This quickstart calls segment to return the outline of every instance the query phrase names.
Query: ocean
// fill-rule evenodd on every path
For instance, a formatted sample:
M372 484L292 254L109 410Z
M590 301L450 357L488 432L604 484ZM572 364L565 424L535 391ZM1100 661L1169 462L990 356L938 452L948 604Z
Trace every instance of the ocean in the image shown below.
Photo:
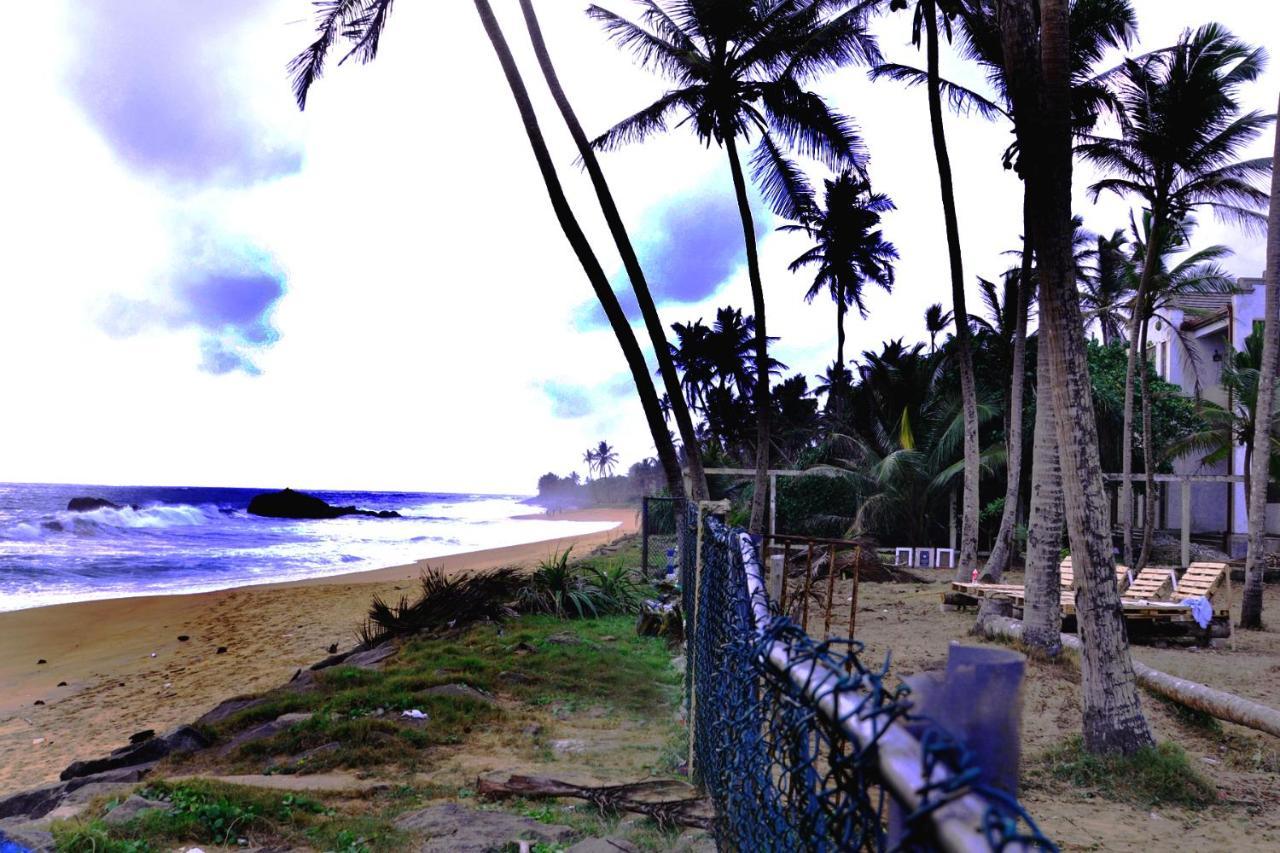
M334 505L400 512L401 518L344 517L330 520L292 520L263 518L246 513L250 499L265 489L24 484L0 484L0 612L67 602L158 594L191 593L240 586L327 576L403 564L421 559L607 530L615 524L543 518L523 520L514 516L542 513L541 508L524 502L522 496L432 493L308 491ZM67 512L67 502L78 495L105 498L126 508Z

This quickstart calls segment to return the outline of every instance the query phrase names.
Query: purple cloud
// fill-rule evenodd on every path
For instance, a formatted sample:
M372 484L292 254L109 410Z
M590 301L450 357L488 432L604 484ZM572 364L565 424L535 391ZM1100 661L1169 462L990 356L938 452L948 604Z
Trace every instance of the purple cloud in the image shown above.
M277 134L250 115L251 89L233 70L243 66L236 53L248 29L267 25L262 12L270 6L268 0L218 0L214 2L174 2L170 0L85 0L74 5L72 38L75 45L68 74L73 95L116 151L131 167L182 183L245 184L298 170L301 153L295 145L280 141ZM274 57L271 67L279 66L282 111L288 107L288 82L278 58Z
M214 374L223 374L237 370L254 376L261 372L252 361L251 354L275 342L280 336L271 321L271 312L285 292L285 278L269 256L249 246L239 245L225 237L212 238L202 231L196 231L180 247L180 256L173 266L177 272L161 286L155 298L137 299L114 295L107 302L98 318L102 328L114 337L129 337L157 327L171 330L194 328L201 332L202 370Z

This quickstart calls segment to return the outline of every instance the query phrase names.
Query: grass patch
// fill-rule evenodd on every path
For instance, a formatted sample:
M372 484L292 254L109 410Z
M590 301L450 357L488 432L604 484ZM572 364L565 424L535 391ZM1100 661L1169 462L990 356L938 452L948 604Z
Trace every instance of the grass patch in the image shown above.
M205 730L217 742L226 743L240 733L287 713L310 712L313 716L269 738L246 744L213 763L239 769L288 773L395 766L411 770L422 765L431 747L462 744L474 732L492 730L517 717L498 705L464 696L431 695L432 687L462 683L528 708L553 705L570 711L595 705L636 717L651 717L657 710L675 707L682 679L670 665L670 654L663 640L636 636L632 618L625 615L566 620L547 615L527 615L501 623L482 623L452 637L412 637L381 671L338 666L317 673L315 689L308 692L277 691L261 706L248 708ZM411 708L424 711L429 719L417 723L400 715Z
M1064 743L1043 753L1035 762L1035 772L1046 776L1053 781L1091 790L1107 798L1125 801L1148 807L1156 805L1171 805L1193 807L1209 805L1217 801L1216 790L1211 782L1192 766L1185 752L1175 744L1164 742L1128 757L1109 757L1093 755L1084 749L1082 737L1073 736Z
M57 849L63 853L140 853L169 849L181 843L226 846L303 846L342 853L371 853L403 847L404 839L386 820L376 816L343 814L321 800L295 793L263 790L202 780L191 780L178 783L155 782L137 791L142 797L164 803L164 809L149 810L119 826L108 825L102 818L117 804L116 800L103 801L75 820L55 822L51 828Z

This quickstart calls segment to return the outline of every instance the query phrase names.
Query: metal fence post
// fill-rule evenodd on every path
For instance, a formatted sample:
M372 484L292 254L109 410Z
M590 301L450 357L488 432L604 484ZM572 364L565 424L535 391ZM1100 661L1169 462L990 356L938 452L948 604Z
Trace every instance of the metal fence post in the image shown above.
M650 570L649 551L649 497L645 496L642 499L641 526L641 538L642 542L641 546L642 554L641 572L644 577L648 579Z

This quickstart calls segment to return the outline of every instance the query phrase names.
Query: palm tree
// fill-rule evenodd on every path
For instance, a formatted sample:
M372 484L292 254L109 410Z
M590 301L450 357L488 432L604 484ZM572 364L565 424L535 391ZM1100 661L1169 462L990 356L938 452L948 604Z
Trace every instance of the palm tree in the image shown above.
M835 179L825 181L824 205L804 212L800 224L785 225L780 229L806 231L816 243L789 266L790 271L796 272L807 266L817 265L817 273L805 295L806 302L810 302L825 289L829 293L837 308L837 345L836 364L843 365L845 336L844 321L848 307L856 306L864 320L868 314L863 300L863 287L871 282L891 292L894 280L893 262L898 258L898 252L878 228L883 213L895 209L893 202L884 194L872 192L869 180L846 170Z
M952 307L955 320L956 360L960 376L963 414L965 471L963 481L962 516L960 546L956 568L956 579L965 580L977 563L980 465L977 394L970 340L971 334L965 296L962 256L951 166L943 122L939 65L939 42L938 11L943 11L948 37L951 33L950 20L958 10L958 0L916 0L913 25L913 42L918 48L923 38L926 55L926 87L934 151L938 170L951 275ZM908 0L891 0L890 9L906 9Z
M1188 253L1189 235L1196 222L1190 214L1159 234L1160 246L1149 252L1146 244L1152 239L1150 211L1144 213L1141 229L1136 222L1130 222L1133 233L1133 264L1152 262L1156 266L1147 277L1147 291L1141 312L1133 321L1139 326L1138 352L1146 353L1150 321L1184 296L1207 293L1229 293L1234 289L1235 281L1216 262L1232 252L1222 245ZM1156 517L1154 444L1152 426L1152 397L1148 381L1148 370L1139 373L1138 391L1141 405L1144 470L1145 508L1142 543L1137 561L1131 566L1136 571L1146 566L1152 544ZM1191 358L1198 351L1194 346L1184 344L1183 350ZM1175 265L1169 266L1171 256L1185 253ZM1167 324L1169 317L1162 317Z
M1271 185L1267 248L1265 310L1263 332L1265 340L1259 373L1257 409L1266 413L1275 409L1275 388L1280 360L1280 241L1280 175L1273 171ZM1264 461L1266 454L1256 454L1250 464L1249 533L1246 561L1246 576L1240 624L1243 629L1262 629L1263 573L1265 568L1266 498L1265 478L1268 467ZM1265 445L1270 436L1270 425L1265 417L1255 421L1254 446ZM1274 158L1280 161L1280 133L1276 135Z
M595 456L597 469L602 477L606 477L611 476L618 462L618 455L615 448L609 445L606 441L601 440L595 449Z
M1260 134L1271 118L1255 110L1242 114L1237 96L1240 85L1256 79L1265 67L1265 51L1244 44L1218 24L1209 24L1183 33L1172 48L1125 61L1115 75L1116 97L1122 109L1121 136L1114 138L1091 135L1077 150L1089 161L1112 174L1089 188L1095 199L1105 192L1139 198L1150 212L1152 235L1137 286L1129 332L1130 357L1127 365L1122 465L1121 508L1126 560L1132 566L1132 430L1136 368L1140 350L1140 322L1156 268L1155 256L1164 232L1199 207L1208 207L1224 218L1255 227L1263 220L1257 210L1268 197L1254 182L1270 173L1270 158L1239 160L1242 150Z
M1095 246L1089 255L1093 263L1085 268L1081 277L1081 306L1088 324L1096 323L1104 345L1109 345L1121 339L1123 329L1128 323L1128 310L1136 279L1134 265L1127 251L1128 238L1123 229L1115 229L1110 237L1097 236Z
M683 477L675 447L662 415L660 401L649 376L643 353L602 267L570 207L544 139L526 87L488 0L473 1L514 99L558 221L603 308L627 362L672 495L684 494ZM304 110L310 89L322 74L328 54L343 39L352 45L344 60L353 56L363 63L374 60L391 10L392 0L335 0L318 5L317 39L291 61L289 68L298 105Z
M592 181L598 200L630 281L658 362L658 373L663 381L668 404L664 411L673 415L683 446L693 500L705 500L710 496L689 409L679 391L679 379L671 357L666 335L644 273L595 153L564 91L551 59L531 0L519 0L537 59L559 110L571 134L583 163Z
M679 114L703 143L722 145L728 158L743 231L755 320L757 455L750 528L753 533L763 529L769 458L769 390L765 303L749 200L738 144L755 134L760 139L752 158L753 174L767 202L777 213L793 220L807 203L799 170L783 150L784 144L839 171L865 162L861 142L850 122L831 110L822 98L804 88L805 82L826 69L854 63L869 63L879 60L878 47L865 28L866 11L862 5L832 15L829 10L842 5L823 0L733 0L717 3L694 0L636 0L641 9L639 24L593 4L587 13L602 22L613 41L634 53L641 64L673 80L677 86L651 105L618 123L592 144L604 150L641 140L667 129L668 120Z
M1076 608L1082 648L1083 728L1085 747L1093 752L1128 755L1153 745L1151 731L1142 712L1115 581L1096 430L1072 248L1071 180L1072 166L1072 98L1068 0L1002 0L1000 22L1002 53L1028 196L1027 209L1039 270L1041 347L1047 348L1041 382L1047 381L1051 393L1040 395L1040 403L1052 405L1060 463L1064 513L1076 569Z
M597 470L598 464L598 460L595 448L590 448L584 453L582 461L587 465L588 479Z
M934 353L937 349L936 339L938 334L945 330L952 321L952 312L948 311L944 312L941 303L935 303L927 307L924 315L926 328L930 338L930 352Z

